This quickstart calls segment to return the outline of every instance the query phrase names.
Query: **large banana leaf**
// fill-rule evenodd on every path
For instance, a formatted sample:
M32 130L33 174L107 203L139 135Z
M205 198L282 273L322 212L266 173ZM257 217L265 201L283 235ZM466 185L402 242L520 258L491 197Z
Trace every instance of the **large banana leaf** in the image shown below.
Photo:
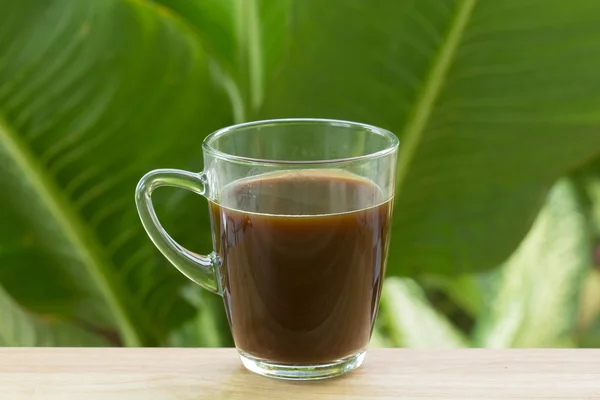
M591 264L591 257L589 228L571 183L563 180L553 188L544 207L526 238L516 251L492 280L491 296L481 312L475 332L476 344L485 347L562 347L572 345L578 310L581 286Z
M160 256L143 232L133 205L133 189L141 174L154 167L182 167L200 169L200 144L203 136L216 127L228 123L228 109L223 97L212 88L207 61L195 33L171 15L143 2L127 0L80 1L0 0L0 192L6 193L0 207L11 210L10 219L18 217L50 260L49 265L58 264L87 297L87 301L117 329L127 345L156 344L173 327L192 315L193 309L176 294L183 279ZM44 277L25 262L20 265L22 280L4 280L10 293L20 292L19 286ZM192 217L196 210L190 209L184 220L194 220L201 239L208 228ZM161 204L159 196L159 212L177 206L178 202ZM167 228L179 225L171 219L166 221ZM201 201L202 215L206 215L206 204Z
M320 116L360 120L389 128L401 135L402 145L398 174L398 197L389 269L394 274L470 271L496 265L514 250L529 228L549 186L561 173L595 155L600 147L600 57L600 4L594 0L569 3L559 0L353 1L325 2L320 0L268 1L160 0L178 13L152 3L132 0L75 1L0 0L0 193L0 209L11 209L10 216L0 214L0 226L12 225L0 235L0 249L11 249L0 266L11 273L0 273L0 281L15 298L25 297L26 280L14 278L20 273L65 299L50 310L42 310L43 299L30 305L44 312L69 313L116 327L127 344L156 344L173 328L191 316L192 310L177 294L182 281L152 247L136 217L130 194L140 174L153 167L200 168L200 141L212 128L228 124L231 111L238 121L260 117ZM209 241L203 200L181 193L168 199L159 193L156 203L166 227L185 245L201 251ZM76 309L64 312L63 305L74 300L93 305L94 314ZM66 288L43 279L58 268L67 278ZM209 70L229 96L229 106L209 82ZM214 63L207 60L202 45L213 54ZM25 247L16 237L32 238ZM15 217L22 225L12 230ZM24 260L40 260L32 267Z
M529 229L549 187L562 173L597 154L600 148L600 56L596 49L600 39L600 4L594 0L583 0L571 5L560 0L503 0L486 2L473 0L423 1L347 0L330 3L318 0L272 1L156 0L175 11L194 26L213 55L234 80L227 86L235 88L232 103L245 102L242 119L265 117L331 117L364 121L390 128L400 136L402 144L398 170L398 198L388 271L401 275L428 272L452 273L486 269L499 264L513 251Z
M550 185L564 172L597 154L600 147L600 3L596 0L565 1L561 0L422 0L418 1L360 0L331 1L299 0L293 2L290 46L279 74L269 83L260 117L329 117L358 120L383 126L397 133L401 141L394 226L388 272L401 275L428 272L451 273L472 271L496 266L511 254L530 227Z

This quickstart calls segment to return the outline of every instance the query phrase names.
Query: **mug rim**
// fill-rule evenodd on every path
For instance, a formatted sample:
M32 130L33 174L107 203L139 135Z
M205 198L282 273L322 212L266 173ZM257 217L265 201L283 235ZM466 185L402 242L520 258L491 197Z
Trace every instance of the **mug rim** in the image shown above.
M312 165L331 164L358 161L362 160L379 158L394 153L398 148L400 143L398 137L389 130L372 125L363 123L336 119L310 118L285 118L283 119L276 119L260 120L231 125L212 132L203 140L202 147L205 152L215 157L229 161L255 164L278 165L293 164ZM357 156L332 159L312 160L281 160L267 159L235 155L214 148L211 143L222 136L231 133L240 129L283 124L304 124L319 124L336 126L360 128L384 137L389 141L388 146L378 151Z

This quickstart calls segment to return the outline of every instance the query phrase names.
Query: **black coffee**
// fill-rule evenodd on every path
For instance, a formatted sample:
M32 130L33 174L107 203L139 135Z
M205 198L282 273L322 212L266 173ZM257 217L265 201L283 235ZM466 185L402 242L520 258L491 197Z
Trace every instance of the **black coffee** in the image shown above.
M382 284L390 230L392 201L384 198L379 188L371 182L351 175L325 170L304 170L259 176L235 182L222 191L220 205L210 203L217 250L223 261L224 299L236 347L253 356L287 364L328 362L353 354L367 346L374 321Z

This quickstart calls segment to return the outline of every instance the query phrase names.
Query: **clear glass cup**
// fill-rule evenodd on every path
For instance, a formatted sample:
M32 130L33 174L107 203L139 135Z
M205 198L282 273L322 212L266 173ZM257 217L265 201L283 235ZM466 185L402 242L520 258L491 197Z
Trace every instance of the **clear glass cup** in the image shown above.
M394 192L398 139L389 131L361 123L319 119L285 119L244 123L213 132L203 142L204 170L199 173L168 169L153 170L142 177L136 189L136 204L142 222L152 241L168 260L186 276L203 288L223 296L231 330L243 364L251 371L267 376L286 379L320 379L344 374L360 366L364 358L377 312L387 256ZM207 255L200 255L184 248L174 241L161 226L152 205L152 191L161 186L171 186L189 190L208 198L214 251Z

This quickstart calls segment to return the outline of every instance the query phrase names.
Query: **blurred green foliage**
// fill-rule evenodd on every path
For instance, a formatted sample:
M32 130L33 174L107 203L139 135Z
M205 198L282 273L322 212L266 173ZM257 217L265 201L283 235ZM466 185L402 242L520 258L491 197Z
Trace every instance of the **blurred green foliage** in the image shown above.
M394 224L387 279L372 345L381 346L432 347L555 347L600 345L600 273L592 267L600 221L600 169L594 161L600 149L600 4L595 0L568 2L561 0L370 0L89 0L0 0L0 345L232 346L220 298L194 287L169 266L144 234L133 204L133 188L143 172L163 166L201 171L201 140L213 130L236 122L279 117L322 117L355 120L389 128L401 138ZM154 200L163 225L187 248L208 250L211 242L206 203L201 197L179 192L160 191Z

